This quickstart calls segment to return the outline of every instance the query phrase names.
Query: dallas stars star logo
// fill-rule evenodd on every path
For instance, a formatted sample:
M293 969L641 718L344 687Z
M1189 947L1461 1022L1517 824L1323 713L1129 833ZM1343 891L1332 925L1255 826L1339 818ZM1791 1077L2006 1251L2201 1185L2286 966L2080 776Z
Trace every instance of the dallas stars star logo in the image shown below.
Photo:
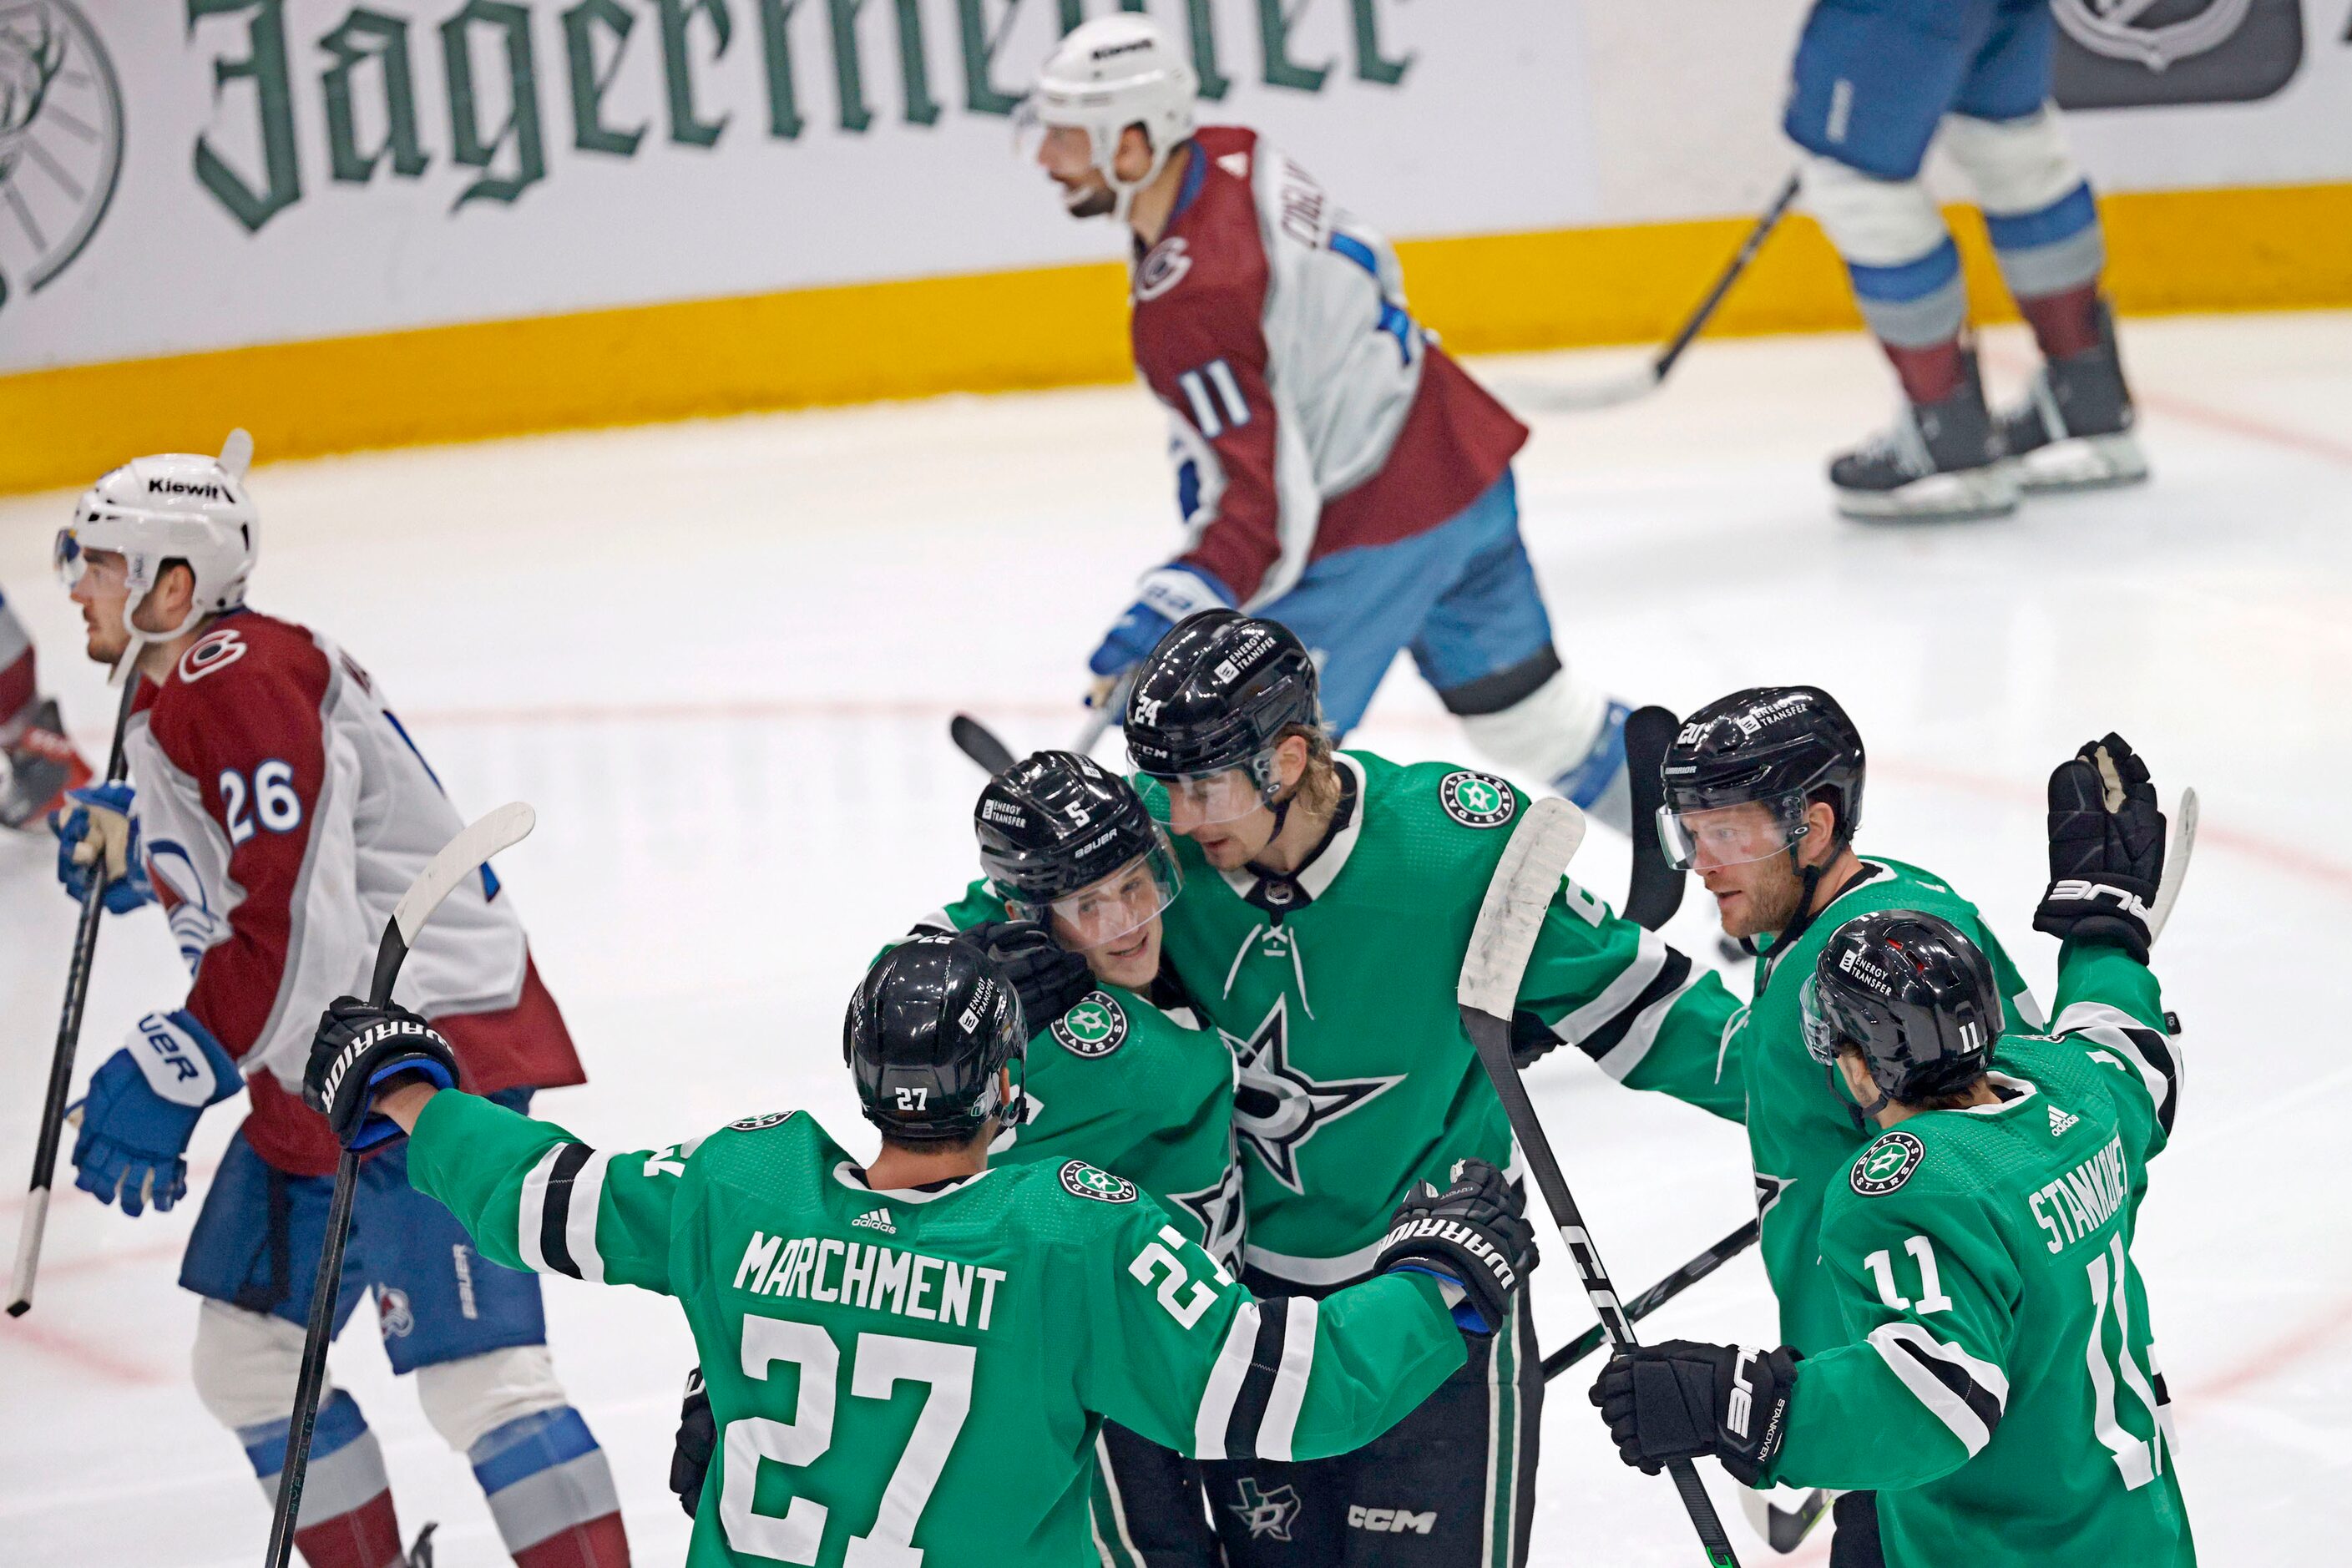
M1255 1478L1244 1476L1238 1481L1236 1494L1240 1501L1226 1506L1248 1527L1252 1540L1265 1537L1280 1542L1290 1542L1292 1526L1302 1506L1293 1487L1287 1484L1264 1491Z
M1358 1109L1399 1081L1404 1075L1321 1080L1314 1079L1289 1064L1286 1038L1286 996L1279 998L1247 1041L1225 1035L1238 1062L1241 1080L1235 1099L1234 1128L1242 1142L1257 1156L1274 1176L1296 1193L1305 1193L1297 1167L1297 1152L1323 1127Z

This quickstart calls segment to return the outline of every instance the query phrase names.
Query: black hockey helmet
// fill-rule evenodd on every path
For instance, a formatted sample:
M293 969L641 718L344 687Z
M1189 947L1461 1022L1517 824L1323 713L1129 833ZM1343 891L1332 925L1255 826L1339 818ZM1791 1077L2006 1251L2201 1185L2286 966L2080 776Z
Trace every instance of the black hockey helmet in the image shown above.
M1190 616L1169 632L1138 668L1123 719L1129 756L1139 772L1166 780L1246 770L1268 800L1276 788L1272 752L1286 725L1320 725L1318 674L1313 660L1296 635L1279 623L1214 608Z
M1885 1099L1911 1103L1961 1089L1986 1071L2002 1026L2002 1005L1990 966L1982 952L1953 924L1930 913L1895 909L1864 914L1832 932L1800 994L1807 1048L1818 1062L1832 1064L1840 1045L1852 1045L1862 1052L1874 1082Z
M1859 731L1834 699L1816 686L1746 688L1706 705L1685 721L1664 758L1659 829L1669 858L1678 868L1690 869L1699 841L1691 816L1731 805L1758 803L1774 807L1782 837L1753 840L1748 853L1733 847L1716 857L1717 865L1762 858L1793 847L1807 831L1804 807L1817 793L1828 792L1835 815L1837 841L1850 843L1860 820L1866 760Z
M1064 919L1056 939L1081 951L1126 935L1171 903L1182 882L1165 834L1128 783L1086 756L1066 751L1040 751L988 781L976 804L973 821L982 868L1017 917L1045 921L1049 909ZM1101 885L1129 867L1137 872L1109 889Z
M1008 1101L998 1095L997 1070L1009 1063L1025 1063L1026 1031L1015 994L981 944L946 932L912 935L875 962L854 994L845 1019L844 1049L866 1117L895 1139L909 1142L959 1142L970 1140L992 1115L1009 1121L1020 1117L1024 1071L1015 1068L1013 1093Z

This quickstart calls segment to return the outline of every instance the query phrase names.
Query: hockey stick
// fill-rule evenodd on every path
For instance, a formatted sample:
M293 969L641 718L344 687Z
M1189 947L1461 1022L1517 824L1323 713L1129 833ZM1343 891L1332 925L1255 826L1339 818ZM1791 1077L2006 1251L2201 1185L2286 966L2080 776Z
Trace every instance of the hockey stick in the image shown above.
M26 1210L22 1220L6 1314L17 1318L29 1311L42 1247L57 1160L108 880L102 850L84 896L71 953L64 1001L38 1131ZM106 783L120 783L126 774L125 735L142 679L134 668L125 672L109 757Z
M1108 690L1096 700L1073 748L1078 754L1091 756L1094 748L1111 723L1114 714L1123 713L1135 677L1135 670L1131 668L1118 679Z
M1642 1320L1759 1240L1760 1223L1753 1218L1653 1285L1625 1306L1625 1316L1630 1322ZM1548 1381L1600 1348L1606 1336L1603 1326L1597 1324L1542 1359L1541 1374Z
M1580 385L1525 386L1516 389L1511 399L1530 411L1570 412L1595 410L1633 401L1658 388L1706 325L1780 221L1800 191L1800 175L1792 172L1692 313L1651 361L1630 373Z
M1505 851L1483 901L1464 963L1456 998L1465 1026L1506 1110L1511 1128L1613 1348L1638 1342L1567 1184L1510 1054L1510 1016L1544 913L1559 895L1562 877L1585 832L1585 817L1570 802L1552 796L1535 802ZM1667 1467L1713 1568L1738 1568L1735 1552L1692 1461L1681 1460Z
M340 1157L307 1326L299 1377L265 1563L267 1568L285 1568L289 1559L321 1392L356 1185L359 1154L347 1147ZM463 829L432 858L399 900L384 930L371 980L368 1001L380 1008L389 998L403 964L420 930L448 893L492 857L526 838L535 826L535 812L528 804L514 802L497 808Z
M1669 865L1659 834L1658 816L1664 803L1662 764L1681 722L1672 710L1654 705L1636 710L1625 718L1623 740L1630 801L1633 858L1623 915L1650 931L1659 930L1678 910L1685 889L1685 873Z
M2184 788L2174 816L2174 829L2148 921L2148 934L2151 944L2159 937L2168 923L2180 890L2194 848L2199 818L2199 800L2193 786Z
M950 728L950 738L960 750L992 776L1003 773L1013 765L1015 759L1006 745L979 721L960 711L951 717Z

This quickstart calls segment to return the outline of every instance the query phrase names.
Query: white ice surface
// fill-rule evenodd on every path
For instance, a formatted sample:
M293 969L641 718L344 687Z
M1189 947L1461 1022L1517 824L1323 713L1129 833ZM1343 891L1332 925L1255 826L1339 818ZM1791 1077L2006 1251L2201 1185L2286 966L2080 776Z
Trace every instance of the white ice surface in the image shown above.
M2181 1468L2206 1563L2332 1563L2352 1526L2352 1174L2339 1151L2352 1086L2341 998L2352 849L2315 830L2342 816L2352 760L2352 315L2128 322L2157 479L2141 491L2036 502L2014 521L1932 531L1869 531L1831 519L1819 461L1885 415L1885 376L1864 342L1837 338L1703 344L1654 399L1611 414L1545 419L1518 468L1528 533L1566 654L1616 691L1686 709L1741 683L1807 679L1834 689L1861 721L1874 759L1864 843L1959 879L2047 995L2055 946L2029 929L2042 875L2039 795L2048 769L2084 740L2117 728L2147 755L2167 797L2194 783L2206 802L2199 858L2157 964L2190 1034L2178 1142L2157 1166L2139 1251L2183 1422ZM542 1112L608 1147L668 1142L747 1112L804 1105L864 1150L837 1052L840 1010L867 953L968 876L973 772L946 742L947 715L968 707L1024 744L1067 742L1084 657L1135 574L1172 543L1158 414L1126 388L766 417L262 468L253 482L267 521L256 604L331 630L387 689L463 808L530 799L541 829L500 864L593 1075L589 1087L546 1095ZM37 1307L0 1330L0 1562L41 1564L247 1565L260 1557L267 1518L239 1449L200 1409L184 1371L196 1303L173 1283L194 1205L132 1222L68 1189L56 1204ZM1536 1089L1606 1259L1630 1291L1742 1221L1750 1186L1738 1131L1555 1058ZM677 1562L686 1524L663 1486L688 1335L665 1300L554 1279L546 1291L559 1369L610 1453L641 1563ZM1535 1562L1665 1565L1696 1560L1671 1489L1615 1463L1577 1373L1556 1385L1546 1425ZM20 1193L73 922L40 842L0 843L0 1181ZM504 1562L472 1479L386 1373L364 1310L334 1359L382 1436L406 1529L437 1518L445 1568ZM44 563L64 497L0 502L0 581L37 634L47 682L93 749L110 709ZM107 925L79 1062L85 1076L143 1010L174 1004L186 982L152 911ZM1764 1339L1772 1319L1753 1258L1738 1261L1653 1321L1652 1333ZM1437 703L1401 668L1359 739L1405 757L1465 754ZM1547 1344L1591 1321L1558 1258L1533 1277ZM1607 353L1517 361L1508 374L1587 376L1632 363ZM1579 863L1595 887L1622 888L1623 844L1596 831ZM225 1106L196 1134L199 1184L238 1119ZM1672 928L1685 947L1713 951L1701 891ZM1996 379L2019 380L2022 341L1994 334ZM0 1244L12 1239L20 1200L0 1195ZM1770 1556L1734 1522L1748 1563Z

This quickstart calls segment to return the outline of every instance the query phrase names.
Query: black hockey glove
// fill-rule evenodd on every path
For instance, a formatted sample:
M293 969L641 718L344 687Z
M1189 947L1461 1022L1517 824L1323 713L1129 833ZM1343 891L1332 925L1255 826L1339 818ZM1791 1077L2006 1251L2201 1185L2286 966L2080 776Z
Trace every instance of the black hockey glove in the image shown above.
M1376 1262L1376 1271L1418 1270L1460 1289L1461 1300L1447 1296L1456 1321L1468 1333L1491 1334L1503 1323L1511 1296L1538 1260L1522 1193L1513 1188L1496 1168L1485 1161L1468 1160L1455 1165L1453 1183L1443 1194L1428 1182L1418 1184L1397 1210Z
M325 1116L331 1130L347 1149L365 1150L406 1135L396 1123L372 1111L373 1099L388 1079L412 1074L445 1089L457 1087L458 1065L448 1045L422 1017L393 1003L379 1008L348 995L331 1003L317 1028L304 1078L304 1101Z
M2147 767L2118 735L2088 743L2052 773L2049 785L2048 838L2052 880L2035 914L2034 928L2069 942L2105 942L2121 948L2143 964L2148 960L2151 907L2162 877L2168 826Z
M689 1371L670 1466L669 1485L688 1518L694 1517L718 1440L715 1421L702 1374L698 1367Z
M1092 991L1097 984L1082 955L1060 948L1045 924L1028 921L982 921L961 934L983 946L1018 997L1026 1029L1032 1034L1051 1025Z
M1713 1453L1738 1481L1752 1487L1765 1472L1782 1445L1797 1358L1790 1351L1672 1341L1620 1352L1605 1367L1590 1391L1625 1463L1654 1476L1666 1464Z
M1697 1340L1669 1340L1618 1352L1592 1382L1592 1396L1623 1461L1652 1477L1669 1464L1713 1453L1739 1486L1755 1486L1788 1436L1788 1393L1797 1380L1797 1356L1789 1350L1758 1350L1750 1344L1700 1344Z

